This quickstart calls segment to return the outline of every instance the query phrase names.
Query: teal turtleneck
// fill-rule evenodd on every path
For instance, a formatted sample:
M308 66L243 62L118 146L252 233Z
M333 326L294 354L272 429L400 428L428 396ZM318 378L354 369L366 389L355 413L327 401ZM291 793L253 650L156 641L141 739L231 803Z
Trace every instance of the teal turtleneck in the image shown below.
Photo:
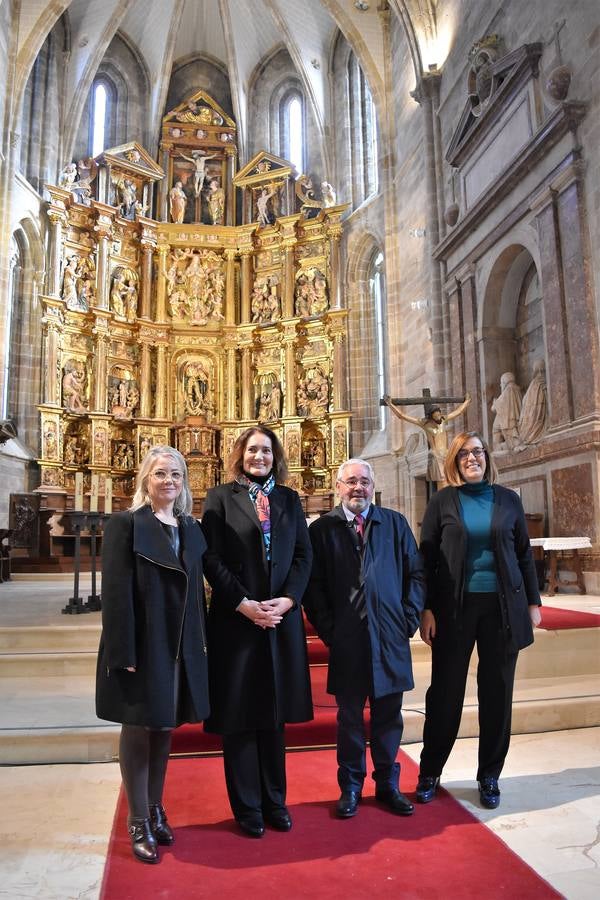
M458 488L463 522L467 533L467 550L465 564L465 575L464 590L469 593L497 593L498 587L495 563L491 539L491 527L494 498L493 488L486 480L476 483L465 483Z

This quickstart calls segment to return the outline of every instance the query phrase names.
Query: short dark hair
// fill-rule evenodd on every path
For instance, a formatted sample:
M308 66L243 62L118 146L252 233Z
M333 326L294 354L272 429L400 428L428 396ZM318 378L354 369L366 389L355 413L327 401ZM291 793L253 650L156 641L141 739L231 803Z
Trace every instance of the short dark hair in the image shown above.
M486 467L484 476L490 484L496 483L498 476L498 472L495 464L490 454L488 444L481 435L476 431L462 432L456 435L449 448L444 463L444 468L445 478L449 485L456 486L460 486L464 484L464 480L461 475L458 465L458 453L464 446L469 439L474 438L478 439L481 443L484 450L486 461Z
M234 480L243 472L243 456L249 439L256 433L262 434L270 439L273 452L273 473L276 483L280 484L285 483L289 476L287 463L282 445L275 433L264 425L256 425L248 428L241 433L236 440L228 460L227 470L230 478Z

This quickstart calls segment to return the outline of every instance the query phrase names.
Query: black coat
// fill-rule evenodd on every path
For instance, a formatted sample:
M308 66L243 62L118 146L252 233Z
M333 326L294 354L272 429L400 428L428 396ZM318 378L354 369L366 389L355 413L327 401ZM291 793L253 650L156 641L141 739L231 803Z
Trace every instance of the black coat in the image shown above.
M209 666L212 714L205 726L210 732L229 733L309 720L313 716L306 642L300 602L309 577L312 555L305 518L297 492L278 484L269 495L271 523L271 563L267 562L258 518L247 488L234 482L209 490L205 501L202 524L208 547L205 557L206 576L213 589L208 618ZM243 598L259 601L286 595L296 602L276 629L263 630L235 609Z
M102 555L102 631L98 660L96 690L96 708L98 717L112 721L156 728L176 726L173 710L175 663L178 656L182 659L195 713L194 721L205 719L209 711L202 558L206 545L199 523L191 517L180 517L179 524L182 563L176 555L166 533L148 505L133 512L115 512L108 521L104 533ZM125 671L126 667L136 667L135 673Z
M491 540L498 580L504 631L508 650L515 652L533 643L533 630L528 609L528 605L541 605L536 574L523 508L518 495L513 491L497 484L493 486L494 502L491 526ZM433 611L438 629L451 629L460 626L464 587L464 573L467 544L467 535L462 518L458 488L448 487L433 495L427 507L422 524L420 549L424 557L428 582L427 607Z
M414 688L409 640L417 629L425 595L425 579L422 562L413 534L404 516L394 510L372 506L369 516L368 536L362 559L362 575L364 582L371 653L373 696L378 697ZM359 631L363 626L349 601L352 590L359 583L361 560L353 528L349 526L343 508L339 506L311 524L309 531L314 553L313 569L308 589L303 600L307 616L324 642L331 647L327 691L334 694L360 691L363 685L357 680L363 676L356 668L354 647L359 639Z

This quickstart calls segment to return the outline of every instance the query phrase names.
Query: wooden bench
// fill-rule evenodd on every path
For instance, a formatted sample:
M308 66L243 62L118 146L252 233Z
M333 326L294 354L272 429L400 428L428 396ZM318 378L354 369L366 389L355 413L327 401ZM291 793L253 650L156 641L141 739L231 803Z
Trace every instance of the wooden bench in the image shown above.
M545 558L549 563L548 586L548 595L554 596L558 587L572 588L573 582L561 580L558 574L558 562L559 554L568 554L574 571L576 575L576 581L580 594L586 594L586 590L579 555L579 549L591 549L592 545L590 539L586 537L547 537L543 538L530 538L531 547L539 547L543 550Z

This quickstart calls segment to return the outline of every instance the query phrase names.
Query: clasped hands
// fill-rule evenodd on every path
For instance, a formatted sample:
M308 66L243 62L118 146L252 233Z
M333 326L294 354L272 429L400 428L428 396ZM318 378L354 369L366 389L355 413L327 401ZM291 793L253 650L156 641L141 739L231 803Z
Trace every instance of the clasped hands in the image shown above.
M282 621L283 615L293 607L293 602L291 598L287 597L277 597L260 602L247 599L242 600L237 609L248 618L256 625L264 629L269 628L275 628Z

